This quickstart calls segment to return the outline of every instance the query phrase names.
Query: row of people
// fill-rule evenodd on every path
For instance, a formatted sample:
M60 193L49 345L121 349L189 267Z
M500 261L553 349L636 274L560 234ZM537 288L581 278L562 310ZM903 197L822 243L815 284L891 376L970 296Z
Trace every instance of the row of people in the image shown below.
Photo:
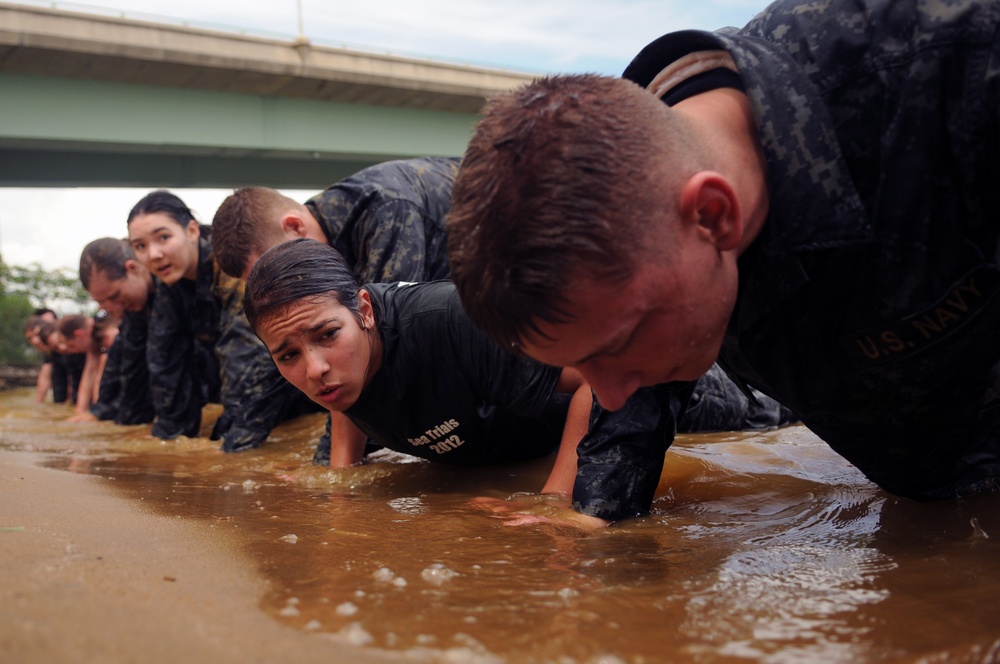
M324 194L303 206L261 202L261 210L293 209L262 240L246 229L252 203L236 204L237 230L224 231L223 214L213 223L218 255L252 237L248 252L218 262L191 214L146 210L130 221L131 248L156 279L146 349L157 431L184 432L213 387L208 364L187 367L200 343L219 351L219 361L256 343L244 316L234 314L245 276L255 331L268 343L247 356L249 401L224 397L224 450L259 445L278 410L247 407L274 384L259 357L273 356L281 373L331 413L336 463L341 463L342 424L383 443L427 450L452 436L472 446L455 428L469 423L450 416L423 432L411 433L409 415L395 413L400 404L449 398L449 380L467 386L485 412L505 412L510 398L528 417L545 413L555 394L574 392L562 430L577 441L573 507L596 523L646 512L667 449L718 360L753 404L755 387L788 405L802 421L881 487L919 500L960 496L1000 489L1000 357L995 335L1000 319L996 177L999 0L952 0L947 6L904 0L832 0L818 8L792 0L778 0L740 30L684 31L664 36L641 51L620 78L579 75L545 77L489 102L460 165L454 160L442 209L449 208L446 240L441 219L397 214L372 226L355 224L373 193L362 184L328 203ZM448 265L454 284L404 285L398 279L423 282L446 274L387 275L378 268L410 261L420 251L420 265ZM206 382L181 394L162 377L189 374ZM593 398L586 427L571 403L589 392ZM501 385L476 373L501 366ZM346 270L364 286L328 279ZM301 236L320 242L284 244L284 238ZM356 446L348 444L345 463L357 459ZM403 218L415 220L405 231L393 225ZM449 258L429 254L447 243ZM187 355L163 353L160 342Z
M199 435L203 405L219 401L224 407L210 435L229 453L262 445L273 427L288 417L321 410L329 411L327 433L317 446L316 461L344 467L360 461L368 443L454 464L495 463L545 456L564 444L546 491L569 493L575 476L575 446L584 435L619 439L631 434L627 418L589 433L590 389L575 371L547 367L495 345L470 325L450 283L445 219L460 161L452 158L424 158L380 163L345 179L301 205L267 187L240 188L223 202L210 225L201 225L180 198L165 190L152 191L134 206L127 218L128 239L101 238L90 243L81 254L80 277L86 289L103 309L122 322L109 358L92 416L122 424L152 422L151 434L163 439ZM319 390L287 373L289 351L259 326L256 336L246 314L245 278L272 247L303 252L326 251L315 260L318 286L311 284L300 255L276 253L276 262L290 270L287 301L304 300L309 316L263 315L266 320L304 320L327 304L321 293L367 302L363 329L352 334L358 345L345 353L334 350ZM744 394L716 368L694 388L692 405L679 419L680 431L775 427L792 420L790 412L766 396ZM362 339L370 350L362 366Z
M35 400L41 404L50 392L54 403L76 402L79 384L82 379L85 360L85 355L68 351L59 332L58 317L54 310L47 308L38 308L24 323L23 329L25 340L42 355L42 362L37 376Z

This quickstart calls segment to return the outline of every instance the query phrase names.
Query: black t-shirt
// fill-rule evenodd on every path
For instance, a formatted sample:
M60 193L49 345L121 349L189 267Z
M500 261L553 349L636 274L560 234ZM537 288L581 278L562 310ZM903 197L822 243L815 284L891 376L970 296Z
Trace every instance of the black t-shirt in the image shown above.
M383 346L383 364L357 402L344 413L369 437L387 448L435 461L464 465L524 460L545 455L558 448L570 396L553 392L561 370L510 353L494 344L468 320L452 283L442 281L419 284L404 283L368 285Z

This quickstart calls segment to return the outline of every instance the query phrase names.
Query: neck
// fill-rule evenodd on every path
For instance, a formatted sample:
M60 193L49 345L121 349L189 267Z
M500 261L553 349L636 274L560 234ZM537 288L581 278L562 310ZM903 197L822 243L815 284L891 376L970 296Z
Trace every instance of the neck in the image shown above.
M363 383L366 387L381 367L383 362L383 345L376 326L373 325L366 329L365 332L369 347L369 359Z
M731 88L719 88L686 99L676 104L672 109L687 118L707 147L714 170L723 175L732 185L740 202L744 226L743 238L737 251L741 255L759 234L768 214L769 199L766 181L766 163L759 139L750 101L746 94Z

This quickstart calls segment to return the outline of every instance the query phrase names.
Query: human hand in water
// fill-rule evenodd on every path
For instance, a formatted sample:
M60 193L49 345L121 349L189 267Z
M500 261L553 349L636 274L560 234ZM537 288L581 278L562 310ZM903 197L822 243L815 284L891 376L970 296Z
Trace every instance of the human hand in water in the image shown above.
M491 512L493 517L503 520L505 526L520 526L536 524L549 524L572 527L587 531L591 531L608 526L611 522L595 517L583 514L571 509L569 498L556 494L517 494L506 500L488 497L480 497L470 500L471 506Z

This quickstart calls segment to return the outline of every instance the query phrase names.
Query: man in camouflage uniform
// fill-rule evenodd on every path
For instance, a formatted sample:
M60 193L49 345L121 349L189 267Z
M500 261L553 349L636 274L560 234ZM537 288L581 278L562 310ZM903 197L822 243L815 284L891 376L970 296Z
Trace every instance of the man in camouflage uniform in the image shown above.
M474 135L456 183L449 227L453 276L470 317L501 343L514 343L542 362L579 368L603 406L647 419L646 441L581 447L575 506L606 521L645 511L691 381L716 359L732 377L786 403L803 422L881 487L900 495L930 500L996 490L1000 484L1000 274L998 270L1000 107L1000 1L832 0L774 3L741 30L669 33L646 47L626 69L625 81L600 77L552 77L492 101Z
M157 415L151 434L167 440L181 435L198 436L200 427L204 403L222 401L223 411L210 434L213 440L223 439L222 450L226 452L240 451L261 445L279 421L308 412L314 412L318 409L281 377L266 350L250 329L243 312L244 282L224 274L213 259L206 226L199 240L198 281L183 280L169 287L162 282L157 283L154 306L150 315L147 357Z
M449 208L452 185L459 166L459 158L426 157L385 162L364 169L338 182L302 205L269 188L251 187L237 190L224 201L215 215L212 226L214 252L223 272L244 279L258 256L275 244L298 237L309 237L334 247L343 255L359 284L401 281L424 281L448 278L449 271L445 248L446 236L444 219Z
M97 402L91 404L89 411L92 419L112 421L116 424L127 425L153 422L154 414L146 358L146 343L148 332L148 322L154 296L154 281L148 270L137 261L128 242L117 238L100 238L89 243L82 252L80 262L80 278L84 287L103 310L120 321L119 332L107 353L107 361L101 377Z

